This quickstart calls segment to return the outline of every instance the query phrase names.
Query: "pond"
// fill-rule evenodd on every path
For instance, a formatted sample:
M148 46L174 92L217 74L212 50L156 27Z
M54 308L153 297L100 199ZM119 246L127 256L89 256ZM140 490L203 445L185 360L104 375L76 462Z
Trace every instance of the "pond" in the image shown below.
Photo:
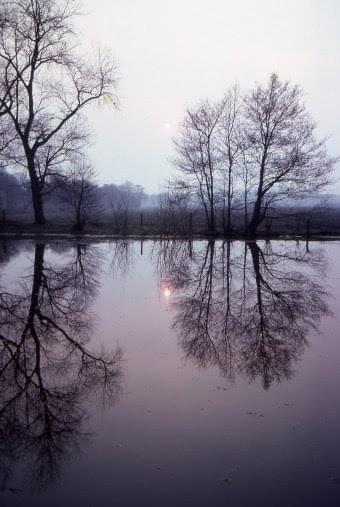
M153 506L340 506L340 315L338 311L340 296L340 242L261 241L257 242L187 241L118 241L103 243L36 242L0 240L0 506L50 507Z

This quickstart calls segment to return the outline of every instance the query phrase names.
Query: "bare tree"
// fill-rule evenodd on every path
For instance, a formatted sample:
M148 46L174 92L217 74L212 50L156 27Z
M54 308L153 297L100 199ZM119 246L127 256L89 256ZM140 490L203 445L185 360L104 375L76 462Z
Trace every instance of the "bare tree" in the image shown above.
M104 96L110 98L115 106L117 100L112 96L115 85L115 67L111 57L99 53L98 57L93 64L78 54L78 42L72 26L73 19L77 13L75 5L71 0L14 0L10 2L0 0L0 85L4 90L1 106L10 120L16 132L18 140L17 152L23 156L29 175L36 224L43 224L45 220L43 205L43 190L49 175L45 170L41 170L41 160L58 151L58 143L62 143L67 133L61 134L74 118L79 115L88 104Z
M325 147L325 141L316 141L314 134L315 126L307 112L303 102L301 90L287 82L281 82L276 74L272 74L267 86L258 86L245 97L245 132L247 140L247 172L256 178L256 186L252 216L247 228L247 234L254 235L258 227L268 214L268 210L280 199L288 199L301 197L309 193L321 190L329 183L332 170L336 160L328 156Z
M63 179L59 179L58 193L60 198L69 208L74 218L74 228L78 231L82 231L86 223L98 210L99 205L98 200L97 188L95 184L95 172L92 166L83 158L78 157L71 165Z
M191 217L188 212L190 204L190 197L185 189L182 185L177 185L177 181L173 182L169 181L164 192L159 195L159 209L160 213L159 220L162 234L168 235L169 234L176 234L176 232L186 233L191 232L192 224L192 213L190 222L189 224L187 219Z
M188 192L197 197L205 212L208 231L212 233L216 231L216 206L217 196L216 189L217 181L220 176L220 171L221 156L219 151L217 142L218 128L224 109L224 101L213 105L207 100L202 102L194 109L188 109L182 124L179 138L174 141L177 156L174 161L174 165L183 175L182 179L178 181L177 185L181 185Z
M112 184L103 186L100 192L101 198L104 204L105 211L109 213L111 221L113 221L116 233L127 234L129 227L129 216L131 211L135 211L140 208L142 201L145 197L145 193L143 187L139 185L136 185L128 181L120 185L116 185Z
M223 185L222 192L223 226L225 232L230 232L232 228L232 219L231 214L235 188L235 181L238 175L238 164L242 151L243 146L241 142L240 135L241 105L240 93L238 87L234 85L226 94L223 100L223 113L219 128L220 143L219 148L221 152L222 160L221 168Z

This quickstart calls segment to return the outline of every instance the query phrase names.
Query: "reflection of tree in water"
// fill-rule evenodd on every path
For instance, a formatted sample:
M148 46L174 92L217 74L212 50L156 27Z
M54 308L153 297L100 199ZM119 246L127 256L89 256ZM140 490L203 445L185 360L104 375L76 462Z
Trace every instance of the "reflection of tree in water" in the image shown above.
M155 241L152 250L152 254L156 261L156 269L159 276L159 280L161 284L165 282L170 282L174 290L179 289L186 286L188 282L188 278L190 271L190 263L193 253L192 242L177 240L177 241L165 239L161 241Z
M111 261L110 270L113 276L120 274L119 275L124 278L126 276L133 265L134 261L134 252L133 247L134 243L130 240L126 239L119 239L112 242L111 247Z
M188 358L193 358L200 366L217 365L225 376L232 380L237 372L246 374L249 379L261 378L265 389L274 381L291 378L293 364L299 359L307 343L307 336L310 329L315 328L322 315L327 314L326 293L306 269L311 266L321 267L323 263L320 255L309 253L285 243L276 244L274 249L269 242L261 248L257 243L234 244L230 242L218 243L212 241L191 250L191 262L186 248L172 245L168 249L178 248L175 256L163 245L158 262L161 278L171 284L174 291L172 303L175 313L173 325L179 335L180 343Z
M249 286L248 305L239 323L238 334L241 340L244 363L247 374L252 378L260 375L263 379L264 386L268 387L273 380L279 381L281 377L288 378L292 375L292 363L296 362L302 353L307 343L308 330L315 327L321 316L328 312L327 306L324 300L326 295L323 289L308 274L292 269L292 262L302 262L303 258L299 254L294 258L293 254L284 250L278 252L277 257L274 251L266 256L256 243L249 243L248 248L250 252L253 269L252 274L253 283ZM304 259L308 263L309 257Z
M83 404L92 391L99 391L106 401L114 402L119 392L121 351L117 350L111 353L94 352L87 346L93 327L93 319L86 309L96 290L98 272L99 250L93 247L76 246L68 264L60 266L49 264L44 260L45 246L37 243L35 250L33 275L25 278L19 295L2 291L0 295L0 471L3 490L7 488L15 466L25 463L34 487L42 488L59 475L63 461L75 452L86 437L82 425L85 415Z

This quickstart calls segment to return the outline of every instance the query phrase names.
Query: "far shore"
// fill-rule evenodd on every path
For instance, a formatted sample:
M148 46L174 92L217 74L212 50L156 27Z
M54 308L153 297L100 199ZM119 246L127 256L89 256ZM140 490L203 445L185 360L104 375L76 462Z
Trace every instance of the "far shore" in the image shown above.
M262 240L269 241L281 240L286 241L340 241L340 234L330 234L322 233L306 235L300 234L268 234L264 233L251 237L246 236L241 233L230 234L226 235L221 232L214 234L199 233L190 235L184 234L157 234L147 233L139 234L135 233L131 234L100 233L96 232L58 232L36 231L0 231L0 240L10 239L23 240L47 240L58 241L81 242L102 242L119 240L150 241L173 241L171 240L186 241L204 240L211 241L217 240L232 241L258 241Z

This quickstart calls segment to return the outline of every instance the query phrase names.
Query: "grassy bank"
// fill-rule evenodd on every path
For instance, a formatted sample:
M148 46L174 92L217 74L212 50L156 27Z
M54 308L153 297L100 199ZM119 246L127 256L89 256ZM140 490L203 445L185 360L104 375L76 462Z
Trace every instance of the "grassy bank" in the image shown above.
M35 239L44 238L72 240L89 238L101 240L120 239L159 239L163 238L182 239L222 239L239 240L260 239L271 240L269 239L335 240L340 239L340 230L327 228L323 229L318 228L314 230L295 231L290 228L286 230L282 227L274 231L259 230L255 237L245 236L242 230L235 230L225 233L222 229L218 229L215 233L208 232L203 228L197 228L191 231L181 229L165 231L161 227L153 226L131 227L124 231L118 231L112 225L105 223L91 223L86 225L81 231L77 230L69 223L48 223L39 226L34 224L18 222L12 222L0 223L0 236L11 238L19 238Z

